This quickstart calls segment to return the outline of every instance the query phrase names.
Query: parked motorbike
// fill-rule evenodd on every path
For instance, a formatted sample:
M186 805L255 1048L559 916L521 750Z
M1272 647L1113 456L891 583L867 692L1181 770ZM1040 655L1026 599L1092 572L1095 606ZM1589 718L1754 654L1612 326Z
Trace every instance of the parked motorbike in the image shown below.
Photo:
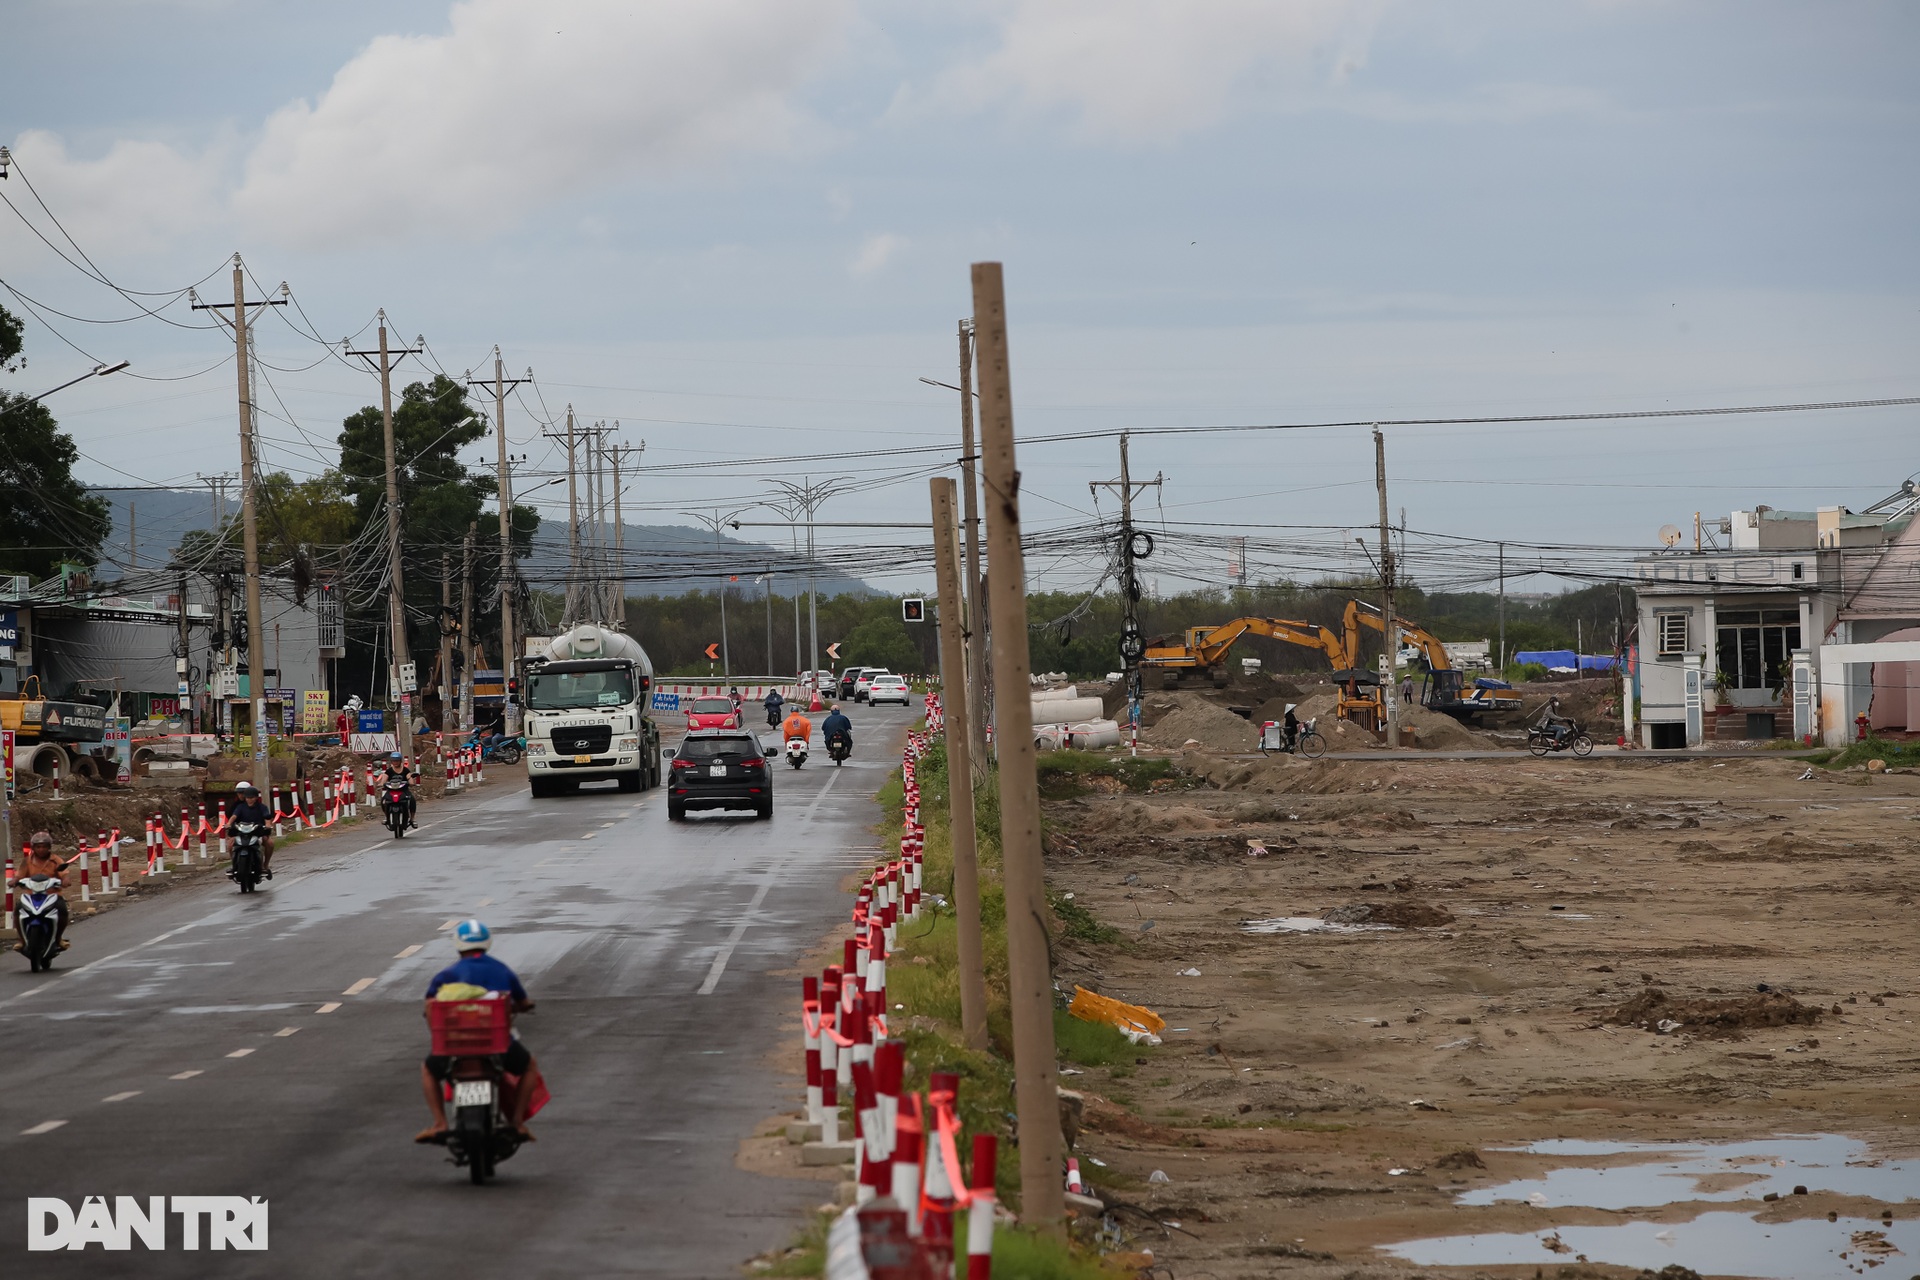
M230 874L242 893L254 892L264 873L264 843L265 833L263 824L244 820L235 822Z
M472 1185L482 1185L499 1163L511 1157L522 1143L507 1111L508 1081L501 1058L510 1043L509 1008L505 999L429 1002L434 1054L453 1058L448 1080L443 1085L450 1120L445 1144L454 1165L467 1168Z
M1583 724L1576 723L1570 726L1536 727L1529 731L1527 744L1530 752L1536 756L1543 756L1551 752L1571 749L1576 756L1584 757L1591 753L1593 746L1592 739L1585 733Z
M826 744L829 756L837 767L843 763L851 754L851 742L849 736L842 734L836 734L828 737Z
M808 745L806 740L797 737L788 739L785 746L785 757L790 766L797 770L804 764L808 756Z
M30 964L30 972L50 970L59 951L59 881L53 876L32 876L15 882L19 897L17 908L23 948Z
M403 783L389 781L382 784L382 807L383 821L396 839L402 839L410 823L408 816L408 786Z
M490 733L484 730L476 730L463 745L470 747L478 746L483 747L482 759L487 762L497 762L507 765L519 764L525 744L522 738Z

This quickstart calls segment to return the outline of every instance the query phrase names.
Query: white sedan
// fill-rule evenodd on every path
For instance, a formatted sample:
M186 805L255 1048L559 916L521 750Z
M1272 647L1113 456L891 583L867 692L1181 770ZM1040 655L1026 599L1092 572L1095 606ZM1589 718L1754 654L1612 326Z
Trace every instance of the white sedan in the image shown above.
M904 677L892 674L882 674L874 677L868 687L867 700L870 705L878 705L884 702L894 702L904 707L909 706L911 695L910 690Z

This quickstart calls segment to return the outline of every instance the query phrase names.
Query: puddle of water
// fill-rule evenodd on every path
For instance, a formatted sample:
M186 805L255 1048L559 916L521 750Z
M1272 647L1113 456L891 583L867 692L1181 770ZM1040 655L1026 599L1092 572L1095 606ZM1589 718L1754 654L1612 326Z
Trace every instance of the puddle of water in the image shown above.
M1746 1214L1718 1210L1681 1224L1629 1223L1613 1226L1567 1226L1529 1234L1504 1233L1416 1240L1383 1247L1387 1253L1420 1266L1448 1266L1572 1262L1581 1255L1592 1262L1657 1270L1675 1264L1706 1274L1751 1277L1755 1280L1850 1280L1901 1260L1887 1275L1908 1274L1920 1249L1920 1223L1908 1221L1886 1226L1874 1219L1848 1218L1830 1223L1823 1218L1762 1225Z
M1898 1203L1920 1196L1920 1162L1875 1159L1863 1141L1841 1135L1806 1135L1717 1144L1640 1143L1548 1140L1517 1149L1530 1154L1569 1157L1646 1155L1647 1161L1607 1168L1564 1167L1551 1170L1543 1176L1465 1192L1456 1202L1465 1205L1486 1205L1504 1201L1519 1201L1547 1207L1579 1206L1614 1210L1658 1206L1684 1201L1759 1201L1769 1192L1788 1197L1795 1186Z
M1259 934L1327 932L1331 933L1358 933L1395 931L1393 926L1369 924L1337 924L1315 917L1280 917L1241 921L1242 931Z

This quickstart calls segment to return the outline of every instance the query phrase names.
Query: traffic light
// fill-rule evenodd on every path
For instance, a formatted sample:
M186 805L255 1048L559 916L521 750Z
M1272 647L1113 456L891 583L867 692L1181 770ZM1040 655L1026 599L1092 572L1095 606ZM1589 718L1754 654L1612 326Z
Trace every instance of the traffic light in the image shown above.
M925 615L925 602L923 598L904 598L902 602L902 613L903 621L907 623L922 623L926 620Z

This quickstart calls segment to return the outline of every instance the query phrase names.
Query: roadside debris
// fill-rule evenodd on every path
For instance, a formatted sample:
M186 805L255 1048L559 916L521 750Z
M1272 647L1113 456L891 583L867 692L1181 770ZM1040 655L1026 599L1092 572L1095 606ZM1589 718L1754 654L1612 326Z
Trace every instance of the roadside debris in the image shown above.
M1166 1028L1165 1020L1149 1009L1108 998L1076 985L1073 999L1068 1008L1069 1015L1084 1021L1103 1023L1113 1026L1134 1043L1161 1044L1158 1033Z

